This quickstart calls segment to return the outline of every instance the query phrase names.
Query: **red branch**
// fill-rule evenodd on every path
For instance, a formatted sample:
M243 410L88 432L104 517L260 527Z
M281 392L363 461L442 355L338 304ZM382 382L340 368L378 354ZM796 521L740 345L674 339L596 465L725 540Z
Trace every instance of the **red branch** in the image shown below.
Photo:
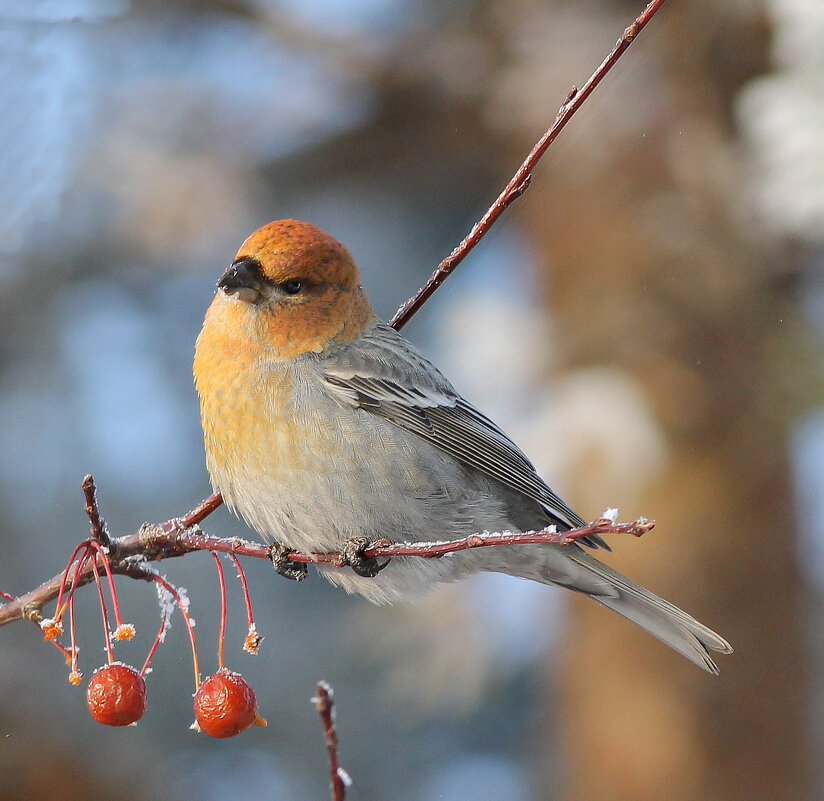
M455 249L437 268L424 286L397 311L390 324L398 330L412 317L489 230L507 207L529 187L533 169L560 132L666 0L651 0L644 10L624 32L609 54L580 89L574 87L560 107L553 123L538 141L494 203ZM82 484L94 539L108 548L109 561L116 573L139 576L133 561L126 563L127 557L155 560L204 549L256 556L268 556L268 548L236 539L227 540L203 535L196 526L223 503L220 493L213 494L184 516L159 525L145 526L134 534L109 541L97 507L94 484L88 475ZM630 533L640 535L654 525L646 521L616 525L607 520L601 520L581 529L559 533L549 531L511 534L474 535L456 542L436 543L392 544L383 539L365 550L365 557L408 556L437 557L453 551L482 546L531 542L548 542L565 543L589 534ZM63 579L62 573L29 593L0 606L0 625L22 618L39 620L42 606L57 596ZM297 562L322 562L341 565L340 554L307 554L292 551L288 558ZM87 584L93 577L92 564L87 564L81 574L68 583Z
M396 330L402 328L455 269L488 231L508 206L529 188L532 172L540 159L565 126L663 4L666 0L652 0L631 25L626 29L609 54L580 89L574 86L559 109L553 122L536 144L493 204L449 256L442 261L422 288L397 311L390 323Z
M385 539L378 540L364 550L363 555L368 558L401 557L439 558L447 554L479 547L534 543L549 543L567 545L586 536L625 533L641 536L654 527L654 521L640 519L632 523L615 523L605 518L576 529L558 532L552 527L539 531L474 534L458 540L408 543L393 543ZM196 550L213 550L255 557L270 558L269 546L250 542L237 538L220 538L206 535L198 531L182 532L164 551L165 556L176 556ZM340 552L312 553L291 550L285 557L290 561L304 563L329 564L344 568L345 563Z
M338 764L338 740L334 720L334 695L331 686L322 681L317 684L317 696L312 699L323 723L330 773L332 801L344 801L346 788L350 781L348 776Z
M222 538L204 534L197 525L217 506L213 496L183 517L170 520L163 524L145 525L136 533L111 540L109 561L112 572L137 578L147 578L135 557L143 561L152 561L181 556L200 549L261 558L271 558L268 545L250 542L237 538ZM573 530L558 532L552 527L541 531L472 534L468 537L452 541L396 543L383 539L371 544L362 554L366 557L408 557L439 558L449 553L480 547L533 543L551 543L565 545L587 536L622 533L640 536L654 527L654 522L642 518L632 523L616 523L609 519L603 518ZM63 584L68 589L89 583L95 577L90 558L79 573L66 581L66 570L37 588L5 604L0 607L0 626L17 619L40 620L42 606L57 597ZM345 562L339 552L309 553L290 551L286 558L292 562L326 564L343 567Z

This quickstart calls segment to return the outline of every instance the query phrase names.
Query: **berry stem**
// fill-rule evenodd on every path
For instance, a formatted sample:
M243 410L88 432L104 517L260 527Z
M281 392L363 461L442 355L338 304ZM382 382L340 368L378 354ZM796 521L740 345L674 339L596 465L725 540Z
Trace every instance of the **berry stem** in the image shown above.
M78 559L75 575L69 595L68 603L69 613L70 643L70 649L71 655L69 681L76 686L80 682L82 675L79 670L78 657L78 649L76 643L76 638L74 608L75 589L77 577L79 576L88 556L88 552L84 551L83 556Z
M106 573L115 617L115 621L118 627L123 626L116 592L107 554L101 544L97 540L93 539L88 541L90 548L95 550L97 555L99 555ZM99 577L95 559L93 562L95 569L94 571L96 579L99 585Z
M83 556L85 557L90 541L85 540L78 544L72 553L63 572L58 594L54 619L59 622L65 611L65 606L63 602L64 595L70 572L75 559L79 557L80 552L83 551ZM79 566L81 561L78 561L78 567L75 571L75 575L70 590L70 593L76 585L78 577L80 574ZM81 559L85 565L85 558Z
M255 626L253 616L250 594L248 589L248 585L245 573L239 560L236 555L230 552L228 555L235 565L242 588L245 604L248 625L251 630Z
M185 604L176 588L164 578L158 574L153 572L146 572L143 576L160 584L175 600L184 618L191 644L192 652L195 685L196 691L200 685L199 664L192 622Z
M218 555L213 551L209 551L214 560L217 569L221 600L221 608L218 647L218 667L221 671L224 667L224 651L225 635L227 612L227 604L225 578L223 568Z
M72 662L72 649L67 648L58 641L59 640L53 639L48 640L62 653L66 661L66 666L71 666Z
M141 676L144 676L164 635L166 630L168 617L165 608L161 611L161 620L160 627L152 646L142 667L139 672Z
M96 555L91 547L86 553L91 553L91 561L100 603L108 662L111 665L114 661L110 634L108 614L98 567ZM72 600L75 594L72 593Z

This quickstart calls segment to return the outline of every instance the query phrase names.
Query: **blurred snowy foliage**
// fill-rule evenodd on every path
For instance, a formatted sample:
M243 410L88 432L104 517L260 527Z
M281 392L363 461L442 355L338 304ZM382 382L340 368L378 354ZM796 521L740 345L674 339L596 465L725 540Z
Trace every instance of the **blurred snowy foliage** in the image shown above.
M0 275L11 268L32 237L47 241L60 210L60 202L69 181L74 161L92 124L91 96L88 88L93 79L88 51L84 46L80 28L66 21L48 23L59 4L54 3L24 11L19 5L6 2L0 10L0 69L6 78L0 85L0 147L3 153L0 187ZM94 12L97 3L77 3L77 11Z
M752 174L755 199L762 222L770 229L796 237L812 245L824 246L824 86L824 5L814 0L768 0L766 5L775 25L773 56L777 70L754 81L740 94L738 108L739 120L753 153Z

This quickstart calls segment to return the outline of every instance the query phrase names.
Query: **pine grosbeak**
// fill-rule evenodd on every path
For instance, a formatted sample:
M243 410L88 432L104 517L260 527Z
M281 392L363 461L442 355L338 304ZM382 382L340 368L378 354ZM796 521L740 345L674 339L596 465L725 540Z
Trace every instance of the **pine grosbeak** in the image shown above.
M194 377L200 400L208 471L227 504L261 535L288 548L312 552L342 551L352 543L385 538L397 541L454 539L485 531L536 530L554 523L563 531L584 523L539 477L531 463L502 430L456 392L444 376L400 334L376 317L368 301L351 255L340 243L313 225L285 219L268 224L249 236L220 280L195 348ZM718 672L709 652L731 653L728 642L689 615L598 561L578 545L531 544L470 549L442 559L397 558L371 577L348 570L318 566L330 581L378 603L415 598L435 585L481 571L494 571L578 590L634 622L706 670ZM582 542L593 549L605 544L596 536Z

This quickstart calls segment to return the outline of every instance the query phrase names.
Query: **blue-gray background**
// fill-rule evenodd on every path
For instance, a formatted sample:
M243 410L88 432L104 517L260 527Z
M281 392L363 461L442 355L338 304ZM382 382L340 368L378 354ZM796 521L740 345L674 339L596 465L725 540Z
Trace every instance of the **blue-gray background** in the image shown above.
M88 0L4 2L0 14L0 589L17 594L56 572L87 529L78 483L90 471L98 481L102 511L115 534L182 513L210 492L191 377L192 346L216 280L248 233L271 219L290 216L316 223L349 245L377 311L387 318L466 232L552 117L572 83L581 83L638 9L631 3L371 0L231 0L227 2ZM265 563L247 565L259 631L267 637L257 659L239 651L244 625L238 588L230 584L230 664L252 682L269 725L223 743L192 734L189 648L179 618L154 661L147 715L135 729L106 730L89 719L81 690L70 687L60 657L26 624L7 627L0 638L0 793L6 798L85 798L324 799L327 779L322 736L309 699L321 677L337 688L343 763L356 780L353 799L534 799L553 796L556 781L553 672L566 625L561 593L492 576L450 588L414 608L375 609L313 578L299 586L277 579ZM709 4L721 31L750 31L740 42L758 55L709 46L703 57L719 56L716 108L676 108L656 36L686 22L666 7L535 174L536 185L571 170L590 182L605 161L652 146L689 199L656 196L643 218L672 238L673 259L707 241L706 231L671 225L698 196L718 206L760 256L759 280L784 285L806 331L805 376L785 375L802 400L786 410L792 497L801 525L808 609L816 609L823 558L824 431L817 338L824 329L824 14L801 0ZM565 330L551 314L553 271L539 237L538 200L527 223L519 215L532 201L529 192L406 331L468 395L513 434L552 482L592 519L608 505L625 505L628 516L649 512L638 500L668 463L669 439L630 373L606 361L575 373L574 357L557 355ZM189 590L204 670L214 667L218 596L211 561L205 554L162 565L171 581ZM152 588L121 580L121 604L140 636L117 650L119 658L141 664L158 622ZM104 658L96 601L88 591L78 601L83 668L87 675ZM216 535L252 534L222 509L205 526ZM594 188L576 213L586 218L604 191L620 193L623 175L612 169L604 190ZM814 709L818 673L813 659L807 698ZM592 281L592 307L614 289ZM724 295L725 268L720 258L715 276ZM804 632L816 642L813 614Z

